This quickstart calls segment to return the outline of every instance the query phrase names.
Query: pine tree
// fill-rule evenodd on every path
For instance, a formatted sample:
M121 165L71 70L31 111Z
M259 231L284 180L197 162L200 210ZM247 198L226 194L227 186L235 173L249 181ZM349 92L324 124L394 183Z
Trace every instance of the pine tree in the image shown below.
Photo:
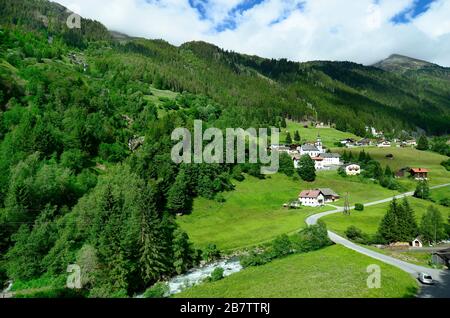
M294 141L299 143L301 141L301 137L298 130L296 130L294 134Z
M365 163L366 161L366 154L364 150L360 152L358 160L359 163Z
M294 163L291 157L286 153L282 153L280 154L279 163L279 172L284 174L290 177L294 175L295 171Z
M404 233L404 240L407 241L411 241L416 238L419 233L419 229L416 220L415 213L410 204L406 196L403 200L402 204L403 208L403 218L400 219L401 223L401 227Z
M436 243L446 238L445 228L441 212L437 208L430 206L425 214L422 218L421 224L420 231L425 241L432 243L432 242Z
M283 117L281 121L281 124L280 124L282 128L286 128L287 126L286 119Z
M341 158L343 159L341 160L345 163L349 163L349 156L346 150L344 150L344 151Z
M180 213L189 213L192 206L192 198L189 194L189 190L188 181L186 178L183 170L177 177L175 182L172 186L168 192L167 206L170 211L175 214Z
M148 284L158 280L163 275L169 272L172 266L169 265L169 243L165 234L165 230L163 226L161 217L156 209L156 204L154 194L150 189L146 189L146 197L141 206L142 210L141 219L141 242L139 263L140 265L142 279Z
M393 177L393 173L390 167L387 165L385 169L384 176L387 178L391 178Z
M311 182L315 181L316 177L315 163L309 155L303 155L300 160L298 172L303 181Z
M174 233L174 238L172 243L173 255L173 264L177 273L181 274L187 271L191 267L193 266L194 260L194 250L193 250L188 236L185 232L178 228Z
M290 145L291 143L292 145L292 138L290 133L288 131L286 138L286 143Z
M421 135L418 141L417 149L420 150L424 151L429 149L429 144L428 139L425 135Z
M429 199L430 195L430 190L427 181L419 181L419 182L416 187L416 189L414 193L414 197L419 198L425 200Z
M383 218L380 224L378 232L383 239L388 243L396 242L398 240L399 234L397 214L398 212L398 204L395 198L391 203L388 210L386 214Z

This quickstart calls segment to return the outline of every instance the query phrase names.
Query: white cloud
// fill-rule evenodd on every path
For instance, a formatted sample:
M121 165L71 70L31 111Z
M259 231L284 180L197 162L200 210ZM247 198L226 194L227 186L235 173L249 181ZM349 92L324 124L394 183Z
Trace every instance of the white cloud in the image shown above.
M450 66L450 0L436 0L427 12L420 15L407 24L395 24L390 21L394 16L413 6L414 0L266 0L246 10L231 13L232 9L245 0L191 0L196 5L201 5L206 12L202 15L185 0L58 0L62 4L78 8L83 16L101 21L109 28L135 36L164 39L176 45L193 40L204 40L230 50L272 58L287 58L299 61L316 60L348 60L366 64L371 64L394 53L403 54ZM229 23L231 18L234 24L233 28L217 31L217 26ZM303 3L300 10L299 3Z

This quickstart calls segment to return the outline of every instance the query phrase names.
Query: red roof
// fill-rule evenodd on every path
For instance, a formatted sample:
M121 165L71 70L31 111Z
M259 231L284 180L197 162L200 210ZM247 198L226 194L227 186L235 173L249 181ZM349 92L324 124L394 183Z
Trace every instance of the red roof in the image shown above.
M321 191L319 190L305 190L300 193L300 197L303 198L317 198L321 193Z
M429 171L428 169L420 168L413 168L410 170L414 173L428 173Z
M312 160L317 161L323 161L324 159L325 158L317 157L313 157Z

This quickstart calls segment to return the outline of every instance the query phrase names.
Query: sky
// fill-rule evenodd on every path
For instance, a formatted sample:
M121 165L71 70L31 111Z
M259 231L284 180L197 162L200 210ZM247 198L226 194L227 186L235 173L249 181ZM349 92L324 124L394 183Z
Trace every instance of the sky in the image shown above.
M55 0L84 17L100 21L111 30L119 31L129 35L154 39L163 39L175 45L180 45L185 42L203 40L228 50L270 58L285 58L301 62L315 60L351 61L368 65L383 59L395 53L405 55L450 67L450 0L94 0Z

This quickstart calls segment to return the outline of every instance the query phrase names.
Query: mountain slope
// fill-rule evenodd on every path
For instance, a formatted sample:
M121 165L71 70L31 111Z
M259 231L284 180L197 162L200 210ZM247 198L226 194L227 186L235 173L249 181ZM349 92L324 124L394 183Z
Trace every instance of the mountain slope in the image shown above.
M373 68L347 62L322 62L296 63L285 59L273 60L226 51L205 42L192 42L176 47L161 41L130 38L115 32L110 33L98 22L83 20L83 28L79 30L68 30L65 24L66 11L61 6L42 0L4 0L0 5L1 16L0 23L25 27L58 36L69 46L83 48L94 42L106 40L109 44L96 45L99 49L89 56L92 63L121 63L133 73L138 72L150 82L162 88L180 92L185 91L207 95L224 106L222 125L258 126L276 125L282 116L298 120L311 120L332 121L340 130L346 130L360 135L365 134L365 126L370 125L395 134L403 130L424 130L431 134L449 134L450 107L448 102L450 95L448 70L425 62L395 55ZM42 16L50 17L51 24L41 23ZM31 15L34 19L24 19Z

